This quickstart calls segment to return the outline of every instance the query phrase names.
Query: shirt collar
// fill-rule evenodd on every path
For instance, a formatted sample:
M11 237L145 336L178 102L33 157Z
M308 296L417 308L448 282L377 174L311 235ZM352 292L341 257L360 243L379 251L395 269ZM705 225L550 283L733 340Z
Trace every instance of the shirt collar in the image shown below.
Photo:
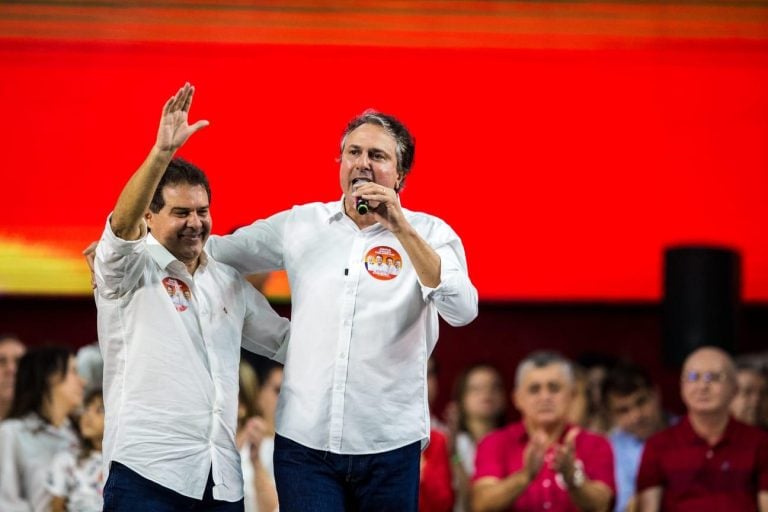
M707 441L696 433L693 428L688 415L686 415L680 422L681 433L682 433L686 441L704 444L704 445L708 445ZM720 438L714 446L719 446L727 443L731 441L735 434L735 424L733 418L729 416L728 422Z
M70 420L66 417L61 426L57 427L54 426L44 419L37 413L31 412L22 418L22 421L31 432L38 432L47 431L57 433L63 430L66 430L70 428Z
M342 220L346 215L344 208L344 202L345 198L343 194L341 199L338 203L331 203L330 202L329 214L327 218L329 224L333 223L331 222ZM337 206L333 207L334 204Z
M169 266L176 262L183 268L186 269L186 265L174 256L149 233L147 235L147 248L151 256L160 267L167 270ZM200 264L198 269L204 269L208 264L209 260L206 252L203 250L200 255Z

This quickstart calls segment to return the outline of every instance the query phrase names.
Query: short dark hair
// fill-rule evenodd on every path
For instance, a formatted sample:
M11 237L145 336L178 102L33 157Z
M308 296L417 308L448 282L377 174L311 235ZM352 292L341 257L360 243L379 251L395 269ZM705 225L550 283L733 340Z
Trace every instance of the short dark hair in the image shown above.
M47 420L42 413L44 401L51 397L51 390L50 381L53 376L59 375L64 377L68 370L69 359L75 355L70 349L58 346L32 347L19 361L15 383L14 396L8 418L20 418L32 412L37 414Z
M165 203L163 195L163 191L165 187L184 183L191 185L198 185L203 186L206 191L209 203L211 199L211 192L209 183L207 178L203 171L191 163L181 158L175 157L169 164L156 188L152 199L149 208L153 213L157 213L164 207Z
M352 131L364 124L370 124L381 126L395 140L396 144L397 169L401 176L400 184L397 190L399 191L403 186L407 175L410 171L413 164L415 153L415 140L405 125L393 116L370 109L368 109L358 116L352 119L347 125L342 137L340 150L343 151L347 137Z
M606 406L608 406L609 395L613 394L622 397L630 395L638 391L653 388L651 379L647 371L638 365L631 362L622 362L615 365L609 369L602 384L602 396Z

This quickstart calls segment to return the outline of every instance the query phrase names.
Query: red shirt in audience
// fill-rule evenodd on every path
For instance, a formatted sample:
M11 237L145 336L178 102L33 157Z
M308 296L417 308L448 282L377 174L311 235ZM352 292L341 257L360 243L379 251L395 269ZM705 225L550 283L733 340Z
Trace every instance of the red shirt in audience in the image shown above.
M454 501L451 470L445 434L433 429L430 432L430 443L421 456L421 475L419 493L419 512L452 512Z
M757 511L757 496L759 491L768 491L768 434L731 418L722 437L713 447L697 435L686 417L676 425L655 434L646 443L638 475L637 492L659 486L663 488L661 510L674 512L699 511L737 511L742 512Z
M474 480L484 477L494 477L502 479L522 469L523 465L523 453L528 442L528 435L522 423L515 423L490 434L481 441L477 450ZM572 503L562 476L556 473L552 467L554 456L554 447L550 447L545 456L545 461L538 475L515 501L509 510L522 511L576 512L580 510ZM580 460L587 478L605 483L615 493L613 457L609 442L603 437L587 431L581 430L575 439L576 460ZM572 427L568 426L559 440L563 443L566 433Z

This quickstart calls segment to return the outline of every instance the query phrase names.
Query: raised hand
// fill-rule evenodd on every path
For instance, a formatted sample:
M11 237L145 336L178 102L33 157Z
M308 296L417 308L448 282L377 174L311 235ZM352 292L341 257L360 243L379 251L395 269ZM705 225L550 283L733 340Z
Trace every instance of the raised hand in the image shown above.
M547 449L548 439L545 433L541 431L537 431L532 434L528 443L524 451L523 457L524 469L528 475L529 480L534 480L541 469Z
M174 96L168 99L164 106L156 141L156 146L158 150L172 153L182 146L191 135L209 124L208 120L200 120L190 126L188 122L188 116L194 93L194 87L187 82L184 86L180 88Z
M407 222L401 208L399 198L394 189L377 184L373 182L368 182L356 189L354 193L354 197L362 197L370 202L371 213L377 222L378 222L391 232L396 233L407 226Z
M566 435L564 442L555 450L554 466L555 470L563 475L564 479L569 486L573 484L573 478L575 470L575 439L581 430L577 427L570 430Z

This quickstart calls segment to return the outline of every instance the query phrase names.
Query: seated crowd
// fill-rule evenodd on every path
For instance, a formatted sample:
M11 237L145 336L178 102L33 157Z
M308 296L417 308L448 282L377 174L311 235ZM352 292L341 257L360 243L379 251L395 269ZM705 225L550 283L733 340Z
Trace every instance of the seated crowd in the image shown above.
M440 416L433 411L430 442L421 455L420 509L426 512L532 510L573 511L731 511L768 511L768 408L766 371L759 357L733 359L719 348L703 347L689 355L681 370L680 391L686 410L679 418L663 411L660 390L643 368L628 362L601 363L600 369L579 365L554 352L536 351L518 363L509 396L505 386L506 377L493 364L479 363L466 367L455 380L453 398ZM104 407L100 387L100 362L97 347L88 345L75 354L62 347L26 347L16 336L0 337L0 511L93 511L102 510L103 466L100 446L104 430ZM274 362L241 362L237 445L240 451L245 488L245 512L279 511L272 464L275 434L275 412L282 379L282 367ZM438 363L433 357L428 368L429 401L432 408L438 396ZM508 424L509 404L519 413L519 420Z

